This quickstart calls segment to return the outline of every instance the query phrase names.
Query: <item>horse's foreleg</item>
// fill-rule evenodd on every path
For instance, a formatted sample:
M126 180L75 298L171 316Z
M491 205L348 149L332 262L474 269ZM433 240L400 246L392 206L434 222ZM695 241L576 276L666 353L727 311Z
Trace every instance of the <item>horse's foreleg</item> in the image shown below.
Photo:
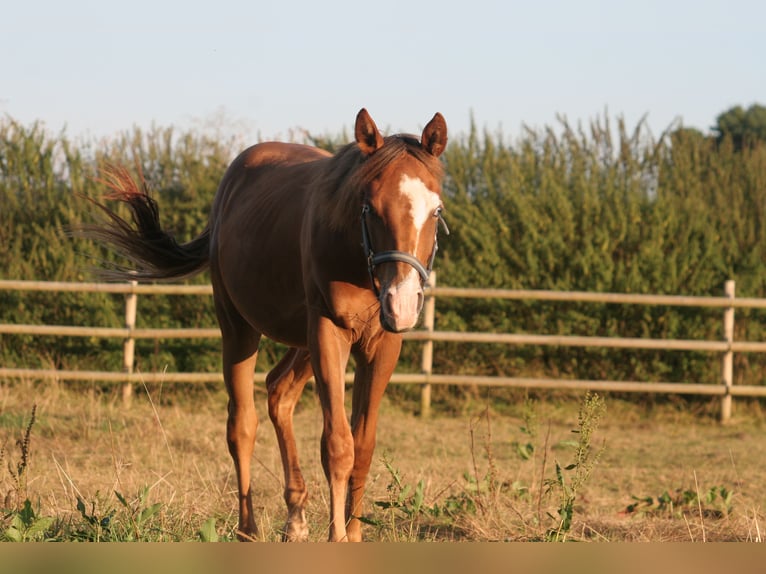
M234 342L224 339L223 352L223 372L229 397L227 427L227 444L235 466L239 496L239 537L243 540L252 540L257 534L252 505L251 480L251 460L253 454L258 421L253 398L254 385L253 381L259 336L254 335Z
M329 485L330 495L330 512L329 541L347 541L345 511L348 483L354 462L353 438L344 407L345 385L344 374L350 351L350 344L347 339L347 334L326 317L315 317L309 324L309 349L323 413L323 429L321 441L321 455L323 468Z
M268 400L269 414L274 427L280 450L285 480L284 498L288 509L288 514L283 535L284 541L308 541L308 527L305 515L305 507L307 499L307 488L300 469L299 460L295 439L293 423L293 412L305 385L312 374L308 351L291 348L267 377Z
M363 512L363 497L367 478L371 464L376 442L376 433L379 407L386 388L397 362L401 348L401 336L386 334L380 342L372 348L366 347L355 353L356 369L353 392L351 424L354 442L354 465L350 478L346 512L347 520L347 533L349 541L361 541L361 522L359 518Z

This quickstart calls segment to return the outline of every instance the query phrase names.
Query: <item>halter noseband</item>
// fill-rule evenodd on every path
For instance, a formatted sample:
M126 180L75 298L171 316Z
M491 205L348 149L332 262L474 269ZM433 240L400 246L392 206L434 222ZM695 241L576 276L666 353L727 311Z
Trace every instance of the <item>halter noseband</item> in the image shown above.
M426 283L431 271L437 250L438 244L437 238L438 234L438 225L434 238L434 243L432 252L428 260L427 266L424 266L417 258L410 254L402 251L394 250L383 251L376 254L373 249L369 233L367 221L367 216L370 211L370 206L364 203L361 214L362 244L366 258L368 271L373 290L379 298L380 292L376 284L374 271L376 266L382 263L391 262L400 262L408 264L416 270L421 280L421 285ZM436 213L447 234L449 234L449 230L440 212Z

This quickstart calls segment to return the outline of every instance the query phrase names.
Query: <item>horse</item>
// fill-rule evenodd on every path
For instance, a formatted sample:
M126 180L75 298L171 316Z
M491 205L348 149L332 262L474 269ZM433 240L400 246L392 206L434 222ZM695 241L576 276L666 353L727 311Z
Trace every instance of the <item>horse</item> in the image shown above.
M107 272L109 278L152 281L177 280L209 269L216 315L222 335L222 367L228 398L226 438L237 476L239 512L238 538L251 541L257 534L251 491L251 465L258 422L254 401L254 369L262 336L287 345L288 351L266 377L268 412L276 433L283 466L287 519L281 536L284 541L307 541L307 489L300 467L293 427L293 411L306 383L313 376L322 411L321 462L329 488L329 541L360 541L364 490L375 447L379 405L401 351L402 333L415 327L424 303L424 289L437 249L437 232L442 219L443 166L439 158L448 143L445 118L437 112L418 137L407 133L383 137L366 109L361 109L355 119L354 140L332 154L308 145L266 141L247 148L227 167L214 197L206 228L195 238L180 245L160 224L159 210L142 175L138 183L124 167L105 168L102 180L110 190L104 197L127 204L132 222L100 202L94 202L108 217L87 229L87 234L130 259L131 264ZM351 355L355 360L350 421L344 405L346 365Z

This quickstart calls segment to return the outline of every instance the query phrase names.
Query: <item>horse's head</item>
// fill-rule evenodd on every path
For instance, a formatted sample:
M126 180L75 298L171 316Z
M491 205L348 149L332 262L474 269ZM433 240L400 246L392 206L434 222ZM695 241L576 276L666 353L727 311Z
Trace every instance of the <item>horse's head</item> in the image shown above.
M424 129L420 141L410 136L394 136L383 138L367 111L363 109L358 114L355 127L355 137L358 146L369 162L380 161L381 168L366 187L362 210L362 237L373 289L379 297L381 322L386 331L399 332L414 328L424 302L424 288L436 251L437 230L441 220L442 203L441 194L442 169L438 158L445 149L447 141L447 127L444 119L438 112Z

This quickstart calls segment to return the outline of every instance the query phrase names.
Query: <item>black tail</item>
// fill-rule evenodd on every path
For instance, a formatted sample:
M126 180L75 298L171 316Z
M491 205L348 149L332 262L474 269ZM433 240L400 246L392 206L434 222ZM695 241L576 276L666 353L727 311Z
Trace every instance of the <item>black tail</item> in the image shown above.
M141 178L140 186L124 167L112 166L103 170L101 180L112 192L104 197L126 203L132 213L132 224L98 201L92 201L107 217L105 223L81 226L79 234L109 246L132 262L134 268L124 267L99 271L100 277L113 280L175 280L195 275L208 267L209 257L210 229L206 228L199 236L185 244L178 244L172 236L161 228L157 203L149 194L146 184Z

